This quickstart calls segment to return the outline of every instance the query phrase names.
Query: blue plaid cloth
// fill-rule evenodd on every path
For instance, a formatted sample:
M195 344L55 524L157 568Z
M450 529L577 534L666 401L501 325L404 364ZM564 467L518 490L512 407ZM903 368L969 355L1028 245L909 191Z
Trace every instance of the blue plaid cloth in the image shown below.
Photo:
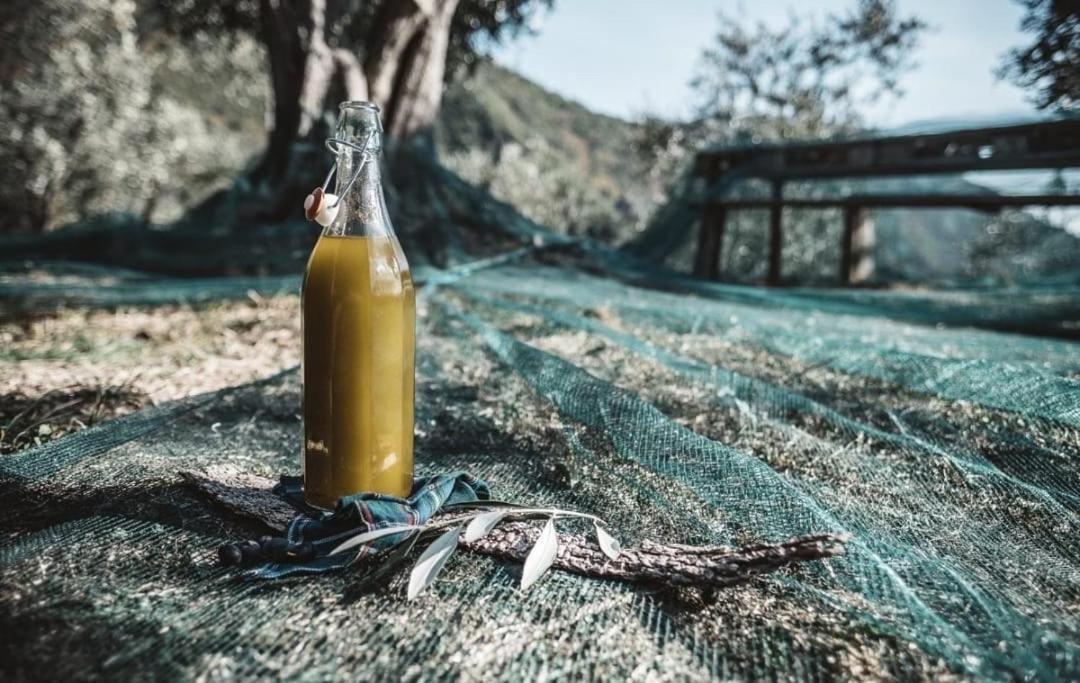
M329 555L330 551L344 541L358 534L396 525L419 525L425 523L445 505L464 503L490 499L490 491L486 482L461 472L414 479L412 494L407 498L370 493L361 493L341 499L333 512L320 511L303 503L302 477L283 476L273 491L302 511L290 524L286 536L288 543L296 545L310 543L314 546L314 558L307 561L295 563L270 562L258 566L245 573L246 578L257 580L282 578L299 574L318 573L340 569L354 561L394 546L405 538L404 534L383 537L358 550Z

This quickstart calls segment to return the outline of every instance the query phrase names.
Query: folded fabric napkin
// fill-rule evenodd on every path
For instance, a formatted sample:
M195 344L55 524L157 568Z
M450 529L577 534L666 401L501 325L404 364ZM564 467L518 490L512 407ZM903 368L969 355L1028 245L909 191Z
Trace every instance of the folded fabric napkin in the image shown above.
M490 499L490 492L486 482L461 472L456 472L415 479L411 495L407 498L370 493L361 493L341 499L333 512L317 510L303 503L302 477L283 476L273 492L297 507L299 514L288 527L285 538L264 537L259 540L223 546L218 552L223 564L249 564L253 561L267 560L249 570L244 576L254 580L275 579L299 574L318 573L339 569L351 563L358 556L356 551L328 555L336 546L355 535L392 526L424 524L444 506ZM390 548L406 537L402 534L386 536L373 541L359 549L362 557Z

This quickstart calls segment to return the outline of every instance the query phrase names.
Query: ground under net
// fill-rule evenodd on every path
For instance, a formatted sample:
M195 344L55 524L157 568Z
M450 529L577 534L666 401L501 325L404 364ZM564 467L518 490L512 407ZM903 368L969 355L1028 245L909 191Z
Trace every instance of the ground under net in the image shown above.
M429 273L418 302L417 457L419 474L462 468L488 480L499 498L599 513L627 545L649 540L702 544L781 540L804 532L850 532L847 556L788 569L717 593L662 590L553 572L526 593L517 591L517 565L459 552L429 592L409 603L401 575L373 589L349 573L270 584L239 583L213 561L217 544L263 533L251 523L226 515L183 484L176 472L225 463L265 477L299 469L299 376L295 368L254 383L151 408L1 459L0 666L9 678L117 676L462 679L535 679L565 676L606 679L973 677L1067 680L1080 676L1080 349L1076 342L965 328L942 328L791 293L700 286L693 295L671 293L672 282L624 269L618 279L589 273L558 259L519 257L447 274Z

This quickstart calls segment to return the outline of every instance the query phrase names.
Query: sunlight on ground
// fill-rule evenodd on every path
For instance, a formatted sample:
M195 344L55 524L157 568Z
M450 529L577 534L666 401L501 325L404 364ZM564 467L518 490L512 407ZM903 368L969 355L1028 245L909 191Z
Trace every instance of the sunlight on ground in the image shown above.
M295 295L269 298L253 297L245 300L197 307L176 306L108 311L72 310L0 324L0 436L0 449L12 450L47 441L84 426L153 404L245 383L299 363L300 339L299 299Z

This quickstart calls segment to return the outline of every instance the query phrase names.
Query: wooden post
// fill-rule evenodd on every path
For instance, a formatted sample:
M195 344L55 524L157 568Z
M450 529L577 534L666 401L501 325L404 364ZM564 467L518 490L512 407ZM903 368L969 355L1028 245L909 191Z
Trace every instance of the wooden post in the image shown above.
M773 202L770 207L770 240L769 267L767 279L767 284L775 286L780 284L782 274L781 269L782 247L782 215L783 207L782 202L783 182L775 179L772 184L772 198Z
M726 210L721 204L710 203L705 206L700 224L697 251L695 259L694 274L698 277L713 280L718 279L719 271L719 264L726 218Z
M843 284L862 284L869 280L874 270L874 250L876 241L874 226L869 210L865 207L849 206L844 208L844 227L841 256L840 277Z
M859 207L847 206L843 210L843 226L839 272L839 278L841 283L846 285L851 284L852 246L852 238L854 233L856 217Z

